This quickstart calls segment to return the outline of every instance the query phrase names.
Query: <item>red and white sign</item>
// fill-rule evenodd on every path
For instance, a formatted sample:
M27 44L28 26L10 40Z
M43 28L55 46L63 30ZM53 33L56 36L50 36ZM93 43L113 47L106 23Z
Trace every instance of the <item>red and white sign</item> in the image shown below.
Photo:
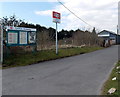
M53 22L58 23L60 23L61 15L60 13L53 11Z

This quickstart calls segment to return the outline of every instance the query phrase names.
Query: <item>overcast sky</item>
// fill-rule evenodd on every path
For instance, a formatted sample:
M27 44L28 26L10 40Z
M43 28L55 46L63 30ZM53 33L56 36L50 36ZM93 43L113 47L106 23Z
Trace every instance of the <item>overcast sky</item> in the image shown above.
M88 25L81 21L72 14L60 4L56 1L58 0L32 0L28 0L28 2L23 2L27 0L22 0L19 2L8 2L10 3L6 2L11 0L3 0L5 1L1 2L2 6L2 13L0 13L1 14L0 17L7 16L11 16L9 15L15 14L20 18L25 19L25 21L33 23L42 25L48 27L55 27L55 25L52 21L52 11L56 11L61 13L62 15L61 19L61 23L59 26L59 30L64 29L69 30L74 29L72 30L78 29L78 28L83 30L90 29L90 31L94 26L95 27L99 30L103 30L104 29L116 32L116 28L118 23L118 1L120 0L59 0L67 7L78 16L88 23L89 24L93 26L93 27L89 26ZM14 1L16 0L12 0L10 1Z

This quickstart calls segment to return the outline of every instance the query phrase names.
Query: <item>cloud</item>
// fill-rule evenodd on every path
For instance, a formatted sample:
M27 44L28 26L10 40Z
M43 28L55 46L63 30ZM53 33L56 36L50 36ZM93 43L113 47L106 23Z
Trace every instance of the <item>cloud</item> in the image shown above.
M118 7L118 1L120 0L61 0L59 1L63 2L66 7L67 7L78 16L94 27L98 28L100 30L107 29L112 31L116 31L116 29L118 18L117 20L118 16L118 11L117 13ZM84 23L77 18L61 5L57 5L59 6L55 6L55 8L51 10L39 11L34 12L38 15L40 15L51 16L51 12L54 10L58 11L58 12L62 13L62 19L61 28L69 30L73 29L84 28L84 26L87 30L88 28L92 29L93 28L89 26Z
M56 0L0 0L0 2L56 2Z
M35 11L35 14L39 15L50 16L52 14L52 10L47 10L45 11Z

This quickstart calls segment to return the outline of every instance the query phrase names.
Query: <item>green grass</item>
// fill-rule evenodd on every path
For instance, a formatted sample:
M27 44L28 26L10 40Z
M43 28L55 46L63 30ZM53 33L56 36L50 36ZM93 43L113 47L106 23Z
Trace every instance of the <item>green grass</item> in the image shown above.
M33 53L31 52L23 54L19 55L21 54L13 55L11 55L7 58L4 60L3 67L4 68L12 67L21 66L29 65L41 62L55 59L67 57L75 55L87 53L101 49L103 48L101 47L84 47L82 48L71 48L63 49L59 49L59 51L58 55L55 54L55 50L46 50Z
M117 70L116 67L119 66L120 66L120 60L116 65L115 67L112 71L108 79L105 83L103 87L102 93L100 94L105 95L113 95L113 97L116 95L119 95L119 97L120 97L120 90L119 91L120 87L120 81L119 77L120 79L120 74L117 72L120 72L120 69ZM108 94L108 90L111 88L116 88L117 89L115 93L111 94ZM113 76L114 77L117 77L117 80L116 81L112 81Z

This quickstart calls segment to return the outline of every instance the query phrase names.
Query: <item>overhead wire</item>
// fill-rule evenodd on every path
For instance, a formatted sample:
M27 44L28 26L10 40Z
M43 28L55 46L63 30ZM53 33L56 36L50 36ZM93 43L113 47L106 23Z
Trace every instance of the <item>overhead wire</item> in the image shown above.
M89 26L94 28L94 27L81 18L72 11L67 7L59 0L56 0L63 6L76 17L81 21L88 25L89 25Z

